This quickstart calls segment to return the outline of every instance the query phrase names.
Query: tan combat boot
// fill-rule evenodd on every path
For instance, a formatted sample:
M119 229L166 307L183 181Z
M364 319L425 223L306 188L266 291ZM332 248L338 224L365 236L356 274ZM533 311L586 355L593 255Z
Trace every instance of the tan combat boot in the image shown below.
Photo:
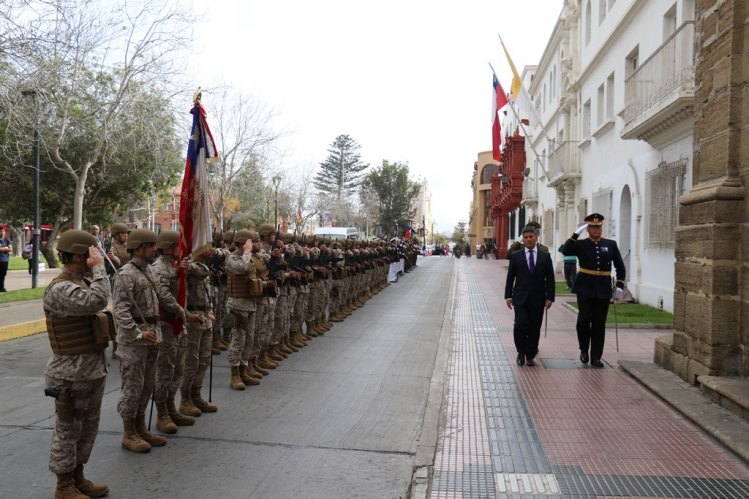
M156 428L161 432L169 434L173 434L177 432L177 426L172 420L167 410L166 402L156 404L157 413Z
M74 473L75 487L82 493L89 497L97 498L106 496L109 492L109 487L104 484L96 484L86 479L83 473L83 464L80 464L75 468Z
M312 321L306 321L307 330L305 334L309 337L317 337L318 333L314 330Z
M194 425L195 419L192 415L188 415L180 413L175 406L175 394L169 394L167 398L166 405L169 415L173 422L178 426L189 426Z
M269 354L267 350L262 352L257 362L257 367L265 369L274 369L278 367L278 364L271 359Z
M284 355L279 352L277 345L275 346L271 346L268 351L268 357L272 360L277 363L285 359L288 355Z
M219 350L224 351L228 350L229 346L227 342L226 342L221 338L219 338L218 341L217 348L218 346Z
M268 370L258 365L258 361L261 359L257 358L252 361L253 368L260 374L260 375L265 376L269 374Z
M296 350L291 349L286 343L286 339L283 339L277 346L277 351L285 358L292 353Z
M240 376L240 366L231 366L231 370L230 387L235 390L241 390L239 391L245 390L245 385L242 380Z
M55 491L55 499L89 499L90 496L84 494L76 487L74 477L72 472L67 472L69 473L57 474L57 483Z
M158 447L165 446L167 442L167 439L161 436L152 433L147 430L145 423L145 415L138 415L135 420L135 427L137 432L141 437L144 440L153 447Z
M299 349L303 348L303 347L307 346L307 340L302 338L302 333L300 332L294 332L291 336L290 340L290 344L295 347Z
M179 410L181 414L193 417L200 417L202 413L202 410L198 408L192 399L191 391L184 388L181 388L181 400Z
M129 419L123 419L123 425L124 429L121 444L122 448L137 453L148 453L151 449L151 445L142 438L136 431L135 420Z
M283 344L284 347L294 353L299 351L299 348L298 348L291 344L291 339L292 338L288 337L284 339Z
M262 379L263 378L263 374L259 371L256 368L254 364L254 360L251 360L246 368L247 371L249 376L258 380L258 381Z
M260 380L250 376L250 369L246 366L239 366L239 373L241 381L243 382L245 386L258 385L260 384Z
M191 390L191 399L195 407L202 412L213 413L217 412L217 406L203 399L201 395L201 387L193 387Z

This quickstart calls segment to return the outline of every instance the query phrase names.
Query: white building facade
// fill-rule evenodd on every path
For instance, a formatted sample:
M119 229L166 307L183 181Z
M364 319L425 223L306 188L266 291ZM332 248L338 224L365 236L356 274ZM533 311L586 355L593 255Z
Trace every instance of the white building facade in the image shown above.
M524 82L533 98L541 123L529 123L526 147L528 168L522 191L527 220L534 217L542 222L542 242L556 250L590 212L597 212L605 215L604 237L616 238L627 266L627 284L634 297L642 303L672 311L674 286L674 232L678 219L678 198L690 188L693 150L694 55L694 0L567 0L539 64L524 71ZM560 268L562 254L553 251ZM508 112L511 129L517 120Z

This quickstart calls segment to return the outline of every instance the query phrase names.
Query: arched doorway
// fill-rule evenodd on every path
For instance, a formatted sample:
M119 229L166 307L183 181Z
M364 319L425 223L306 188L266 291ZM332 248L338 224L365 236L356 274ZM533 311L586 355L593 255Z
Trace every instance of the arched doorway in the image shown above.
M619 209L620 222L619 226L620 228L619 233L618 244L629 276L630 270L632 230L632 198L629 186L626 184L622 190Z

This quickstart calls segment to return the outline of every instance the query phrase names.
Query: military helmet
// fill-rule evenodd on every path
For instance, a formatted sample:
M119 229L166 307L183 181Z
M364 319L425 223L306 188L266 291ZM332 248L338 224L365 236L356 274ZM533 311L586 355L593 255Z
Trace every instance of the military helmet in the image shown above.
M82 230L70 229L65 232L61 235L57 244L57 250L61 252L83 255L87 253L90 246L98 246L98 241L96 237L88 232Z
M238 244L244 244L248 239L252 239L252 232L247 229L240 229L234 233L233 241Z
M129 233L128 241L126 249L135 249L144 244L150 243L155 244L157 241L157 234L151 230L145 229L136 229Z
M294 242L295 238L295 234L293 234L289 232L284 232L281 236L285 244L288 244Z
M170 247L179 243L180 232L169 230L162 230L158 235L156 241L156 248L161 250L170 248Z
M258 232L261 237L264 237L274 232L275 232L275 228L273 224L261 224L259 228L258 227Z
M111 236L114 236L118 234L127 234L130 230L126 224L122 223L116 223L111 226Z
M250 236L253 242L259 242L260 240L260 236L258 232L256 231L250 231L251 236Z
M236 231L226 230L228 231L224 231L222 235L222 239L225 241L231 241L233 240L234 232Z

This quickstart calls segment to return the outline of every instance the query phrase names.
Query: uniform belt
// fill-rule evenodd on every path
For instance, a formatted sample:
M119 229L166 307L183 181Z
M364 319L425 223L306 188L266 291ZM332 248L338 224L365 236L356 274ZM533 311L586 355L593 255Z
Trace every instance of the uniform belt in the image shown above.
M157 324L159 321L160 317L156 316L154 317L145 317L145 323L139 316L138 318L134 318L134 322L138 324L142 324L146 323L151 324Z
M612 272L608 271L605 271L593 270L580 267L579 272L586 274L597 276L610 276Z

